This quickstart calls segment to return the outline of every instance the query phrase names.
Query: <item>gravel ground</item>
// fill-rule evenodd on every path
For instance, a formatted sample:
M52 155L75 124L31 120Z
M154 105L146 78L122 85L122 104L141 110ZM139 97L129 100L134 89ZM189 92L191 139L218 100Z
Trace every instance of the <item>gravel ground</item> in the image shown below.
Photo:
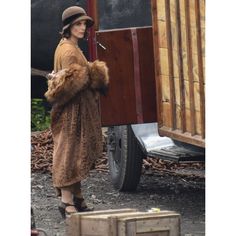
M184 178L183 175L173 175L162 172L147 173L143 174L136 192L132 193L122 193L114 190L110 181L109 173L92 170L89 178L82 182L83 192L88 204L94 206L95 210L123 208L136 208L145 211L153 207L157 207L163 210L174 210L181 214L181 235L190 236L200 236L205 235L205 179L201 177L204 176L204 170L199 170L197 174L202 178ZM47 232L48 236L61 236L65 235L65 223L57 209L58 200L55 195L52 185L51 173L33 172L31 178L31 201L37 228L42 228ZM185 170L189 173L194 172L196 175L196 170Z

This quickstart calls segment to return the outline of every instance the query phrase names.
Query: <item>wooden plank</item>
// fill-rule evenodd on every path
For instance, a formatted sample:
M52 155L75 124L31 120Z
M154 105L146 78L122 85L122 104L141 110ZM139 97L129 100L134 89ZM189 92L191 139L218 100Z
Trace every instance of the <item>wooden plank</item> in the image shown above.
M201 98L202 94L200 94L200 83L196 82L194 84L194 95L195 93L194 99L194 103L195 111L202 111L201 102Z
M167 76L163 76L163 75L160 77L162 81L162 102L166 102L170 103L170 98L171 100L170 93L171 93L170 88L170 84L169 77Z
M170 21L171 29L170 27L171 32L172 42L172 49L177 51L178 49L178 30L176 26L177 22L176 16L177 14L176 4L176 0L169 0L170 2Z
M185 98L185 109L190 109L190 96L189 85L189 81L188 80L184 80L184 90L185 94L184 92L185 96L184 94Z
M185 4L186 18L186 26L187 44L188 63L188 76L189 84L190 102L190 108L191 114L190 118L191 122L191 134L194 135L195 135L196 129L195 119L194 100L193 81L193 74L192 67L193 69L192 54L192 49L191 36L190 29L191 31L190 16L190 11L192 11L190 8L188 0L186 0ZM187 115L185 116L189 118Z
M191 110L187 108L185 110L186 127L186 131L190 133L192 132L192 122L191 117L192 119Z
M179 50L177 47L177 50L173 49L172 51L173 55L173 77L180 77L180 59L179 54ZM178 42L178 37L174 40Z
M176 214L177 215L171 214L167 215L157 216L156 217L148 216L142 219L136 220L136 231L137 233L154 232L166 232L170 233L167 235L172 236L177 236L179 235L180 227L179 221L180 215Z
M168 127L172 127L172 118L171 120L172 113L171 104L168 102L164 102L162 103L163 115L163 125L167 126Z
M166 21L166 13L165 8L166 10L165 1L166 0L154 0L153 3L154 1L156 6L157 12L157 19L162 21Z
M174 78L174 82L175 92L176 100L175 98L176 106L177 104L180 108L181 104L181 98L180 100L181 93L180 95L181 92L179 88L180 80L179 78Z
M139 53L138 38L137 34L137 30L134 28L132 28L131 31L132 43L133 47L133 51L134 69L134 78L135 96L136 111L137 117L137 123L144 123L143 115L142 100L141 80L140 73L140 68Z
M179 73L178 77L180 78L179 81L180 101L180 107L177 107L176 110L177 119L181 118L181 121L180 126L177 121L177 127L183 131L181 132L185 132L186 130L185 111L185 97L184 78L184 68L183 63L184 49L184 45L186 45L186 40L184 41L183 37L182 36L182 32L186 32L182 29L183 27L183 25L181 23L181 16L183 11L181 10L179 0L176 0L176 24L178 35L178 51L179 69ZM186 46L185 48L185 53L186 51ZM185 33L185 37L186 39L186 34Z
M81 220L80 216L75 216L77 217L71 217L66 219L66 227L65 232L66 230L66 235L75 236L81 236Z
M198 48L198 55L199 75L199 99L198 97L200 104L200 122L199 119L199 114L196 115L196 122L197 122L196 126L197 132L201 133L203 140L205 137L205 95L204 80L205 76L204 75L204 71L203 58L205 58L204 46L201 45L206 43L201 41L205 39L204 38L205 30L202 34L202 32L205 27L201 27L201 14L206 14L200 12L203 10L201 5L199 5L199 1L196 1L195 5L196 13L196 22L198 34L197 40ZM199 121L200 123L200 128L199 125Z
M157 9L157 2L156 0L152 0L151 3L152 18L153 26L153 45L154 55L155 61L154 59L155 71L155 77L157 96L156 95L157 113L157 121L160 127L161 126L163 125L163 117L162 98L162 87L160 75L161 75L160 55L159 46L160 44L159 39L158 24L157 20L159 15ZM162 1L158 1L159 5L161 2Z
M126 229L127 235L134 236L138 235L135 233L137 232L136 229L136 222L134 221L132 222L127 222L126 226L127 224Z
M173 59L173 51L172 53L173 47L173 41L171 31L171 17L170 13L171 9L169 0L166 0L165 4L166 16L166 20L167 36L168 54L168 59L169 65L168 63L169 69L169 73L170 87L171 95L170 93L171 99L170 98L171 112L171 126L170 126L173 130L176 129L176 119L175 115L176 113L175 96L174 81L173 76L174 78ZM162 58L159 59L162 60Z
M117 216L109 216L108 219L108 226L109 224L108 229L109 227L108 232L109 230L108 235L109 236L118 236L118 227Z
M199 58L200 55L201 57L201 53L199 56L198 52L197 54L193 53L192 56L193 68L192 66L193 76L193 83L195 82L199 82L200 80L200 74L199 70L201 70L202 66L200 69Z
M155 78L154 54L153 47L153 40L152 27L146 27L144 28L138 28L137 30L139 50L139 55L141 55L139 59L140 68L140 72L142 100L142 112L145 123L148 122L146 123L157 121L157 104L155 100L157 95L155 84L156 83Z
M179 13L178 17L179 21L178 19L179 22L178 22L181 35L181 39L182 43L181 45L182 49L182 52L187 52L187 37L185 27L186 29L186 22L185 5L185 0L176 0L176 5L177 3L178 10L177 12ZM186 76L185 78L187 78Z
M170 75L169 66L169 64L172 62L169 62L168 51L168 49L166 48L161 48L159 49L160 63L160 75L164 75L168 76Z
M143 212L136 211L130 212L119 212L111 214L108 212L104 211L98 215L87 215L83 216L86 217L88 219L106 219L110 217L110 216L114 216L119 218L126 217L133 217L139 215L143 215Z
M170 127L162 126L163 127L159 128L159 133L161 136L165 136L169 137L173 139L176 139L180 141L194 145L201 147L205 147L205 142L200 135L196 135L192 136L193 135L189 132L182 133L181 131L177 130L174 131L169 128Z
M200 21L201 37L202 56L203 70L203 81L205 84L205 0L199 0L199 5L200 17L199 15Z
M164 21L158 20L156 23L158 27L158 31L159 45L160 48L167 48L167 38L166 25L166 21Z
M181 106L177 105L176 106L176 129L182 130L182 119L181 115L182 113Z
M201 111L197 111L195 112L196 118L196 134L203 136L202 129L202 112Z
M110 233L109 222L107 219L90 219L85 217L81 217L81 236L89 235L94 236L100 235L107 236L114 236L109 234Z
M103 210L94 211L90 212L86 212L76 213L71 216L70 219L82 216L86 216L86 217L90 216L94 216L107 214L108 215L117 214L121 213L119 214L129 213L138 212L138 210L134 208L125 208L121 209L110 209L105 211Z
M184 80L189 80L189 74L188 59L188 52L183 50L182 49L182 53L181 57L182 55L183 67L183 74Z
M205 0L199 0L198 3L199 3L200 13L200 22L201 28L205 28Z
M178 129L182 129L182 125L181 110L181 100L180 95L181 97L180 84L180 79L178 78L174 78L175 92L176 100L175 98L176 104L176 115L175 113L176 119L176 128Z

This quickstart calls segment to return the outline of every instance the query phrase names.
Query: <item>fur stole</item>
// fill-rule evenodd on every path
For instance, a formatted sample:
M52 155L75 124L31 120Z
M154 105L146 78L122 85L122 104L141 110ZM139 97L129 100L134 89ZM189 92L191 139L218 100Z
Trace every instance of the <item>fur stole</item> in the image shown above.
M85 88L89 83L89 76L88 71L89 73L88 67L79 65L80 64L71 64L68 68L64 69L61 70L56 73L49 74L48 77L48 89L46 93L44 95L48 101L49 102L53 104L57 103L58 105L62 105L66 103L72 98L76 95L76 93Z
M108 91L109 77L109 70L106 64L106 62L97 60L93 61L95 62L89 62L89 69L90 83L90 87L93 89L98 90L101 94L106 95Z

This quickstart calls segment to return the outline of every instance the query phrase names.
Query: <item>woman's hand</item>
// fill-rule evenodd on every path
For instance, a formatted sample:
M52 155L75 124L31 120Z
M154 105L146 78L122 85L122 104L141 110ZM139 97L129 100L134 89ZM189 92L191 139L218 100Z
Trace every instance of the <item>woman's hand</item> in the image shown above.
M52 79L55 75L54 69L52 72L46 75L46 77L48 80Z

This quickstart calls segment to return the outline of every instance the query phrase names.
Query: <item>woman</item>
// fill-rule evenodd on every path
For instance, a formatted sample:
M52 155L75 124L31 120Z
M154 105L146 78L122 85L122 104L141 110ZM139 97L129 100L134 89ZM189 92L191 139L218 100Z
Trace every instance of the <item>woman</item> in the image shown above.
M88 208L82 195L80 182L88 176L90 170L96 159L102 156L103 147L101 123L101 115L99 107L99 99L100 93L106 91L109 82L108 69L105 63L97 60L92 63L88 62L78 46L78 40L85 38L87 28L92 26L95 22L88 16L83 8L77 6L73 6L66 9L62 15L63 29L61 33L62 38L56 49L54 57L54 72L48 76L48 90L45 95L49 102L53 104L51 112L51 127L54 145L53 156L53 166L52 170L53 184L57 192L57 196L61 196L61 201L59 205L59 210L64 218L74 213L80 211L93 210Z

